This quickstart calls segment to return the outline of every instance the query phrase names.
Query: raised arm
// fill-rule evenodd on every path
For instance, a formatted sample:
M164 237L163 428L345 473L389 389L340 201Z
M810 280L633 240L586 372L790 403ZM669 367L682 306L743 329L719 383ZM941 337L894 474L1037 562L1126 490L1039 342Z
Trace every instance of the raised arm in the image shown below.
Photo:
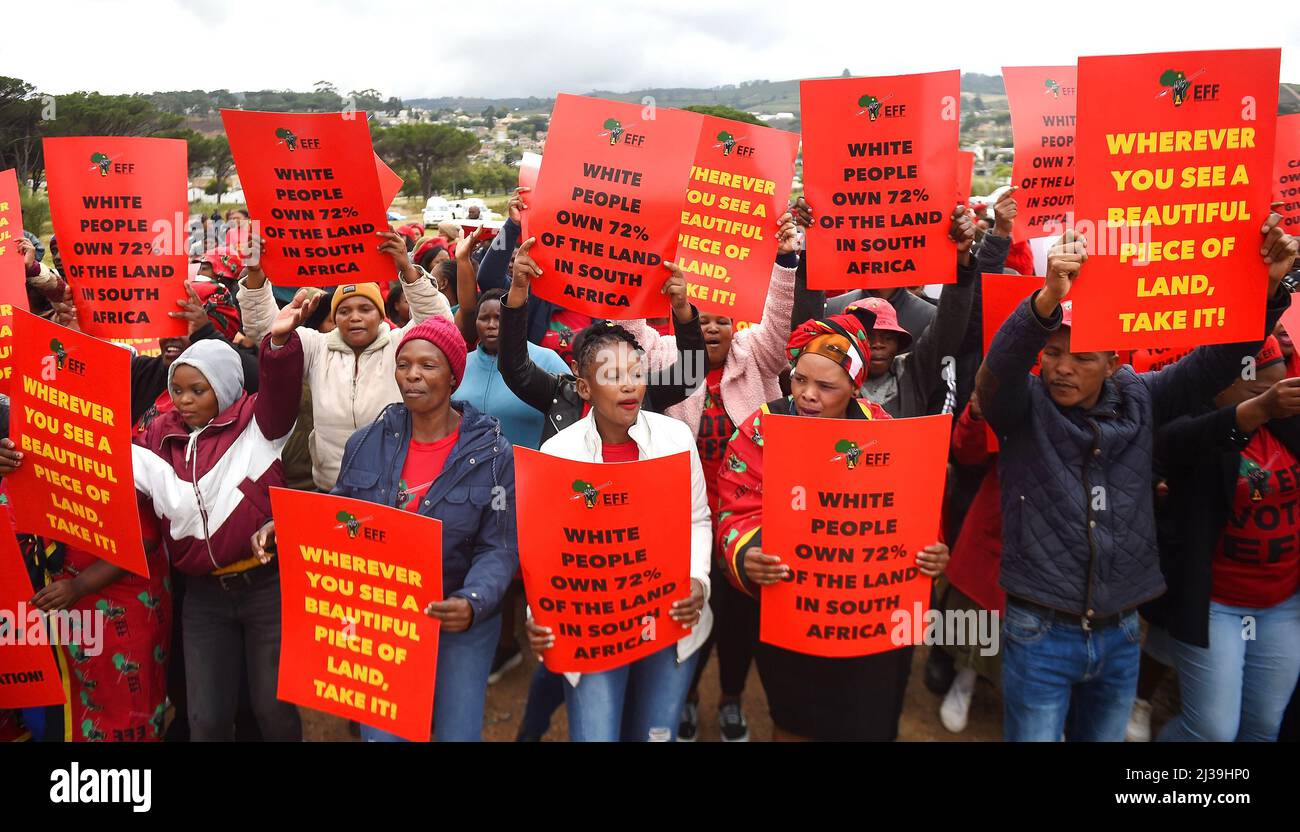
M824 290L812 290L808 288L808 275L807 250L804 248L795 252L798 258L795 278L794 305L791 315L791 331L800 324L810 319L819 319L825 316L826 306L826 295ZM791 212L797 224L806 234L813 224L812 209L803 197L799 197L791 207Z
M967 330L978 272L971 251L974 239L974 227L964 206L958 206L951 219L950 236L957 244L957 283L944 286L934 320L916 338L911 350L902 357L910 365L905 377L921 394L923 400L927 400L945 384L941 371L944 358L959 355Z
M1002 325L992 342L976 377L976 391L984 417L1000 436L1025 425L1029 407L1029 372L1046 342L1049 333L1059 328L1062 320L1060 305L1087 260L1087 240L1072 230L1068 230L1049 252L1047 274L1043 287L1021 303Z
M778 218L778 248L770 279L761 322L736 335L750 340L752 354L757 367L762 375L778 375L788 362L785 349L792 328L795 299L796 272L798 267L796 250L798 238L795 222L789 211Z
M254 417L264 437L272 441L287 437L296 422L301 398L304 372L302 342L297 330L302 320L310 316L323 296L319 295L308 301L306 290L299 290L292 302L279 312L262 344L259 365L259 391L254 407Z
M660 291L670 296L673 319L676 334L671 340L673 348L672 359L664 364L662 354L657 359L652 357L649 361L647 408L656 412L661 412L689 397L707 377L707 354L698 311L687 299L687 287L684 275L676 263L666 263L670 274ZM655 331L643 325L642 333ZM658 339L657 343L666 343L669 339L665 337Z
M522 401L544 414L550 410L560 384L560 376L548 372L537 365L529 355L527 336L527 307L531 278L540 276L541 270L527 253L534 241L531 237L519 250L509 291L502 301L498 353L498 368L507 387Z
M470 349L477 343L476 319L478 312L478 301L477 268L471 256L478 246L487 240L486 227L480 226L471 233L458 241L455 255L457 295L459 306L455 313L455 322Z
M509 270L510 258L516 247L520 244L521 228L521 211L527 207L522 201L522 197L529 189L525 187L517 188L508 203L508 217L501 230L493 239L478 268L477 279L480 290L485 291L494 288L509 289L511 277Z

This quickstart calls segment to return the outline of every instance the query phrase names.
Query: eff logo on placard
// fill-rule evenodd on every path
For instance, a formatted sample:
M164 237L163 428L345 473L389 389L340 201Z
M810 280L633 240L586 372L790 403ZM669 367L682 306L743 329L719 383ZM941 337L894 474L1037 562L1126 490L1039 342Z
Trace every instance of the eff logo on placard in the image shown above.
M98 171L101 177L107 177L111 172L117 175L134 174L135 163L127 163L115 162L113 158L102 152L91 153L89 171Z
M597 497L600 491L612 485L612 481L609 481L600 486L596 486L584 480L578 479L573 481L571 486L573 491L577 493L569 500L584 499L587 509L595 509Z
M313 150L320 149L320 140L316 138L300 137L288 128L282 127L275 129L276 145L285 145L291 153L300 149L308 149Z
M729 156L734 150L738 156L754 156L756 152L756 147L740 144L746 137L736 137L728 131L722 130L715 137L718 143L713 145L714 149L722 148L723 156Z
M1218 100L1219 84L1191 84L1194 80L1206 73L1206 69L1202 68L1189 76L1181 70L1167 69L1159 76L1158 83L1163 89L1155 95L1156 100L1170 94L1174 107L1181 107L1189 97L1194 101L1214 101Z
M79 376L84 376L86 369L84 362L69 358L69 351L59 339L55 338L49 342L50 353L42 358L42 380L49 381L55 381L59 371L65 370Z
M889 118L902 116L905 110L905 105L899 104L888 106L883 106L894 97L893 93L882 98L869 94L862 94L856 104L860 108L856 115L860 116L866 114L871 122L875 122L880 118Z
M1063 87L1054 79L1049 78L1044 80L1044 95L1050 95L1055 99L1060 99L1062 96L1071 97L1075 96L1076 91L1074 87Z
M624 144L635 145L643 145L647 136L640 134L635 134L627 132L630 128L637 126L635 124L623 125L618 119L610 117L603 122L602 130L597 134L601 137L608 137L610 146L617 145L621 139Z
M349 539L356 539L364 521L349 512L345 510L340 510L336 515L335 519L339 521L335 528L342 528L346 527Z
M834 444L835 455L831 457L830 462L844 461L848 469L855 469L863 459L863 451L877 444L875 439L864 446L860 446L852 440L846 439L840 439ZM888 464L888 454L875 454L872 458L880 458L875 464Z

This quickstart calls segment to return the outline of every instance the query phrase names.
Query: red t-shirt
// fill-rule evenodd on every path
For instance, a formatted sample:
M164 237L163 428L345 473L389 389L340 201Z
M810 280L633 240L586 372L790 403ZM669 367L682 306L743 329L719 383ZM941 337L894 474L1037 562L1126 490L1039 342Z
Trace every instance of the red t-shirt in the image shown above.
M635 441L630 441L615 444L604 443L602 447L602 454L603 462L607 463L630 462L639 460L639 450Z
M540 346L554 350L568 364L572 357L572 341L575 334L593 321L591 317L565 309L556 308L551 317L547 331L542 340Z
M706 382L707 388L697 436L697 445L707 490L709 507L716 520L719 508L717 482L720 465L725 455L727 444L735 428L723 405L721 394L722 367L708 372Z
M459 427L452 433L440 440L430 443L410 441L399 484L398 508L414 512L418 511L420 501L441 473L451 452L459 437Z
M1216 549L1212 564L1212 598L1223 605L1264 609L1277 605L1294 595L1300 582L1300 465L1294 455L1266 428L1261 428L1251 439L1242 455L1233 503L1228 520Z

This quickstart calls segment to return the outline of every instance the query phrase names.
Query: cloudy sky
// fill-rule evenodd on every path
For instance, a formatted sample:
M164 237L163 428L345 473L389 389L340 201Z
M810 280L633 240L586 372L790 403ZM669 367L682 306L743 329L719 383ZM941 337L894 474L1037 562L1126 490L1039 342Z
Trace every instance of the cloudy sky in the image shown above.
M523 0L423 3L410 0L161 0L44 0L23 14L26 24L11 27L0 48L0 74L19 77L52 94L88 88L111 93L184 89L306 89L325 79L342 91L370 88L406 98L446 95L515 96L672 86L712 86L754 79L778 80L839 74L847 66L855 75L879 75L954 68L994 74L1001 66L1070 63L1080 55L1224 48L1283 47L1282 80L1300 82L1300 5L1289 2L1263 4L1185 1L1171 3L1101 0L1080 4L994 0L907 0L885 4L828 0L777 3L764 0Z

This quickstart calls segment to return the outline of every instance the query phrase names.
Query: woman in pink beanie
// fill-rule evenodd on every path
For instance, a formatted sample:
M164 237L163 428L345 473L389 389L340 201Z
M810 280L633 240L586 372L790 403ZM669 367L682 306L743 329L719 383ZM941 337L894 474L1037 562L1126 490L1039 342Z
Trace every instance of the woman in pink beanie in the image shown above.
M462 401L452 401L451 393L464 377L467 348L456 326L442 318L429 318L405 332L396 350L394 376L401 400L386 407L377 420L355 432L346 444L337 483L332 493L394 507L437 519L442 523L443 600L430 604L425 613L441 622L434 697L434 737L439 741L480 741L487 679L500 635L500 604L518 567L515 521L513 449L496 420ZM366 741L399 741L396 735L365 725L361 734ZM255 537L255 550L269 542L274 526L267 526Z

